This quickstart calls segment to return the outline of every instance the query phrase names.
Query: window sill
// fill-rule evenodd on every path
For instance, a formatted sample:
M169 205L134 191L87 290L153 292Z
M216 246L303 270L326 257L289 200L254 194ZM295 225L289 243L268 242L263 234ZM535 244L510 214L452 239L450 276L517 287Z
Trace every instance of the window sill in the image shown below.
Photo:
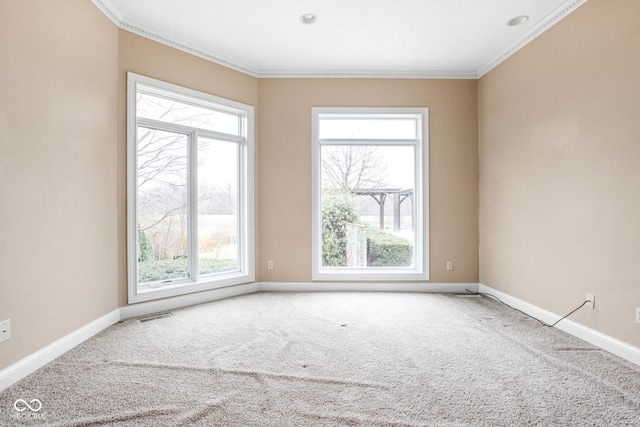
M129 295L128 304L155 300L170 297L208 290L212 290L225 287L253 282L255 281L255 274L234 272L232 273L203 278L195 283L195 281L163 284L165 286L152 287L148 285L138 286L138 288Z
M429 280L429 276L427 272L422 272L416 269L407 269L397 268L399 269L386 268L373 271L370 269L330 269L326 268L312 273L312 280L317 281L398 281L402 280L421 281Z

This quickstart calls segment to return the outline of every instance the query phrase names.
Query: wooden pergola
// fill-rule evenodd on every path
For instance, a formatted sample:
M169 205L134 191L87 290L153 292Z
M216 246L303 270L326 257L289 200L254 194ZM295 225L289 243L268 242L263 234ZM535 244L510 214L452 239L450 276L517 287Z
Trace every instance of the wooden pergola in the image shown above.
M352 193L356 195L364 195L372 197L378 203L380 212L380 229L384 231L384 210L387 197L392 197L393 203L393 229L396 231L401 229L400 212L401 204L407 199L413 200L414 189L390 188L381 188L379 189L358 189L352 190ZM412 217L412 229L413 227L413 214Z

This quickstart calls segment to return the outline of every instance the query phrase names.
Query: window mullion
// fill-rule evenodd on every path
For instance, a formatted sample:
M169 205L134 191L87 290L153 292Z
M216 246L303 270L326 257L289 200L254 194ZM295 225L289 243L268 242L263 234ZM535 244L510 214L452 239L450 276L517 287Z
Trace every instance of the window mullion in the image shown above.
M413 146L421 144L421 139L318 139L318 144L323 145L354 145L389 146L387 145L402 146Z
M413 195L412 204L413 218L414 222L413 225L415 236L415 248L413 256L414 258L414 264L419 270L423 271L423 260L426 255L424 249L423 220L426 216L422 208L424 191L423 186L423 175L424 171L422 153L422 144L417 144L414 148L414 170L416 171L415 182L415 190Z
M238 144L236 148L237 156L237 162L238 173L236 177L237 198L236 205L236 216L237 220L236 224L237 242L245 241L245 234L248 230L247 217L248 210L247 187L247 180L249 176L247 168L247 151L244 139L247 134L247 120L241 120L239 123L238 134L243 138L243 142ZM246 269L250 258L248 252L248 247L238 244L236 248L236 254L238 261L237 267L242 271Z
M144 118L137 118L137 124L140 126L152 128L167 131L185 134L192 132L196 128L179 124ZM245 138L242 136L228 134L204 129L197 129L198 134L201 136L224 141L235 142L244 142Z
M188 230L187 234L188 254L188 260L190 272L190 278L196 282L198 279L198 193L197 173L198 155L197 151L198 143L198 133L192 130L189 135L188 166L188 206L187 210L188 214Z

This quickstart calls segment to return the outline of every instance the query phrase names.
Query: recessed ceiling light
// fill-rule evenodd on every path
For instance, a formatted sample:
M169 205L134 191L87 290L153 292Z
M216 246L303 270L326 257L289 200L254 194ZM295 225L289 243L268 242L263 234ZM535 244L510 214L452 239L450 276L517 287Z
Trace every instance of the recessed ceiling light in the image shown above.
M510 26L517 26L522 24L528 21L529 17L524 15L522 15L509 20L507 24Z
M318 19L317 15L311 13L307 13L302 15L299 19L301 23L306 24L312 24L317 23Z

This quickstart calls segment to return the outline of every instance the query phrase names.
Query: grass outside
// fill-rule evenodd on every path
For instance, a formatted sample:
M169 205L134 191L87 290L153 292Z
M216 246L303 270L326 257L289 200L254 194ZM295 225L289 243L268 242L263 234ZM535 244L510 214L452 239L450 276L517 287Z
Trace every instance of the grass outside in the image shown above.
M138 267L139 283L143 283L187 277L187 262L186 258L179 258L174 260L156 260L139 262ZM232 271L237 269L237 260L233 259L212 259L200 258L198 263L199 265L199 275L204 275L228 271Z

